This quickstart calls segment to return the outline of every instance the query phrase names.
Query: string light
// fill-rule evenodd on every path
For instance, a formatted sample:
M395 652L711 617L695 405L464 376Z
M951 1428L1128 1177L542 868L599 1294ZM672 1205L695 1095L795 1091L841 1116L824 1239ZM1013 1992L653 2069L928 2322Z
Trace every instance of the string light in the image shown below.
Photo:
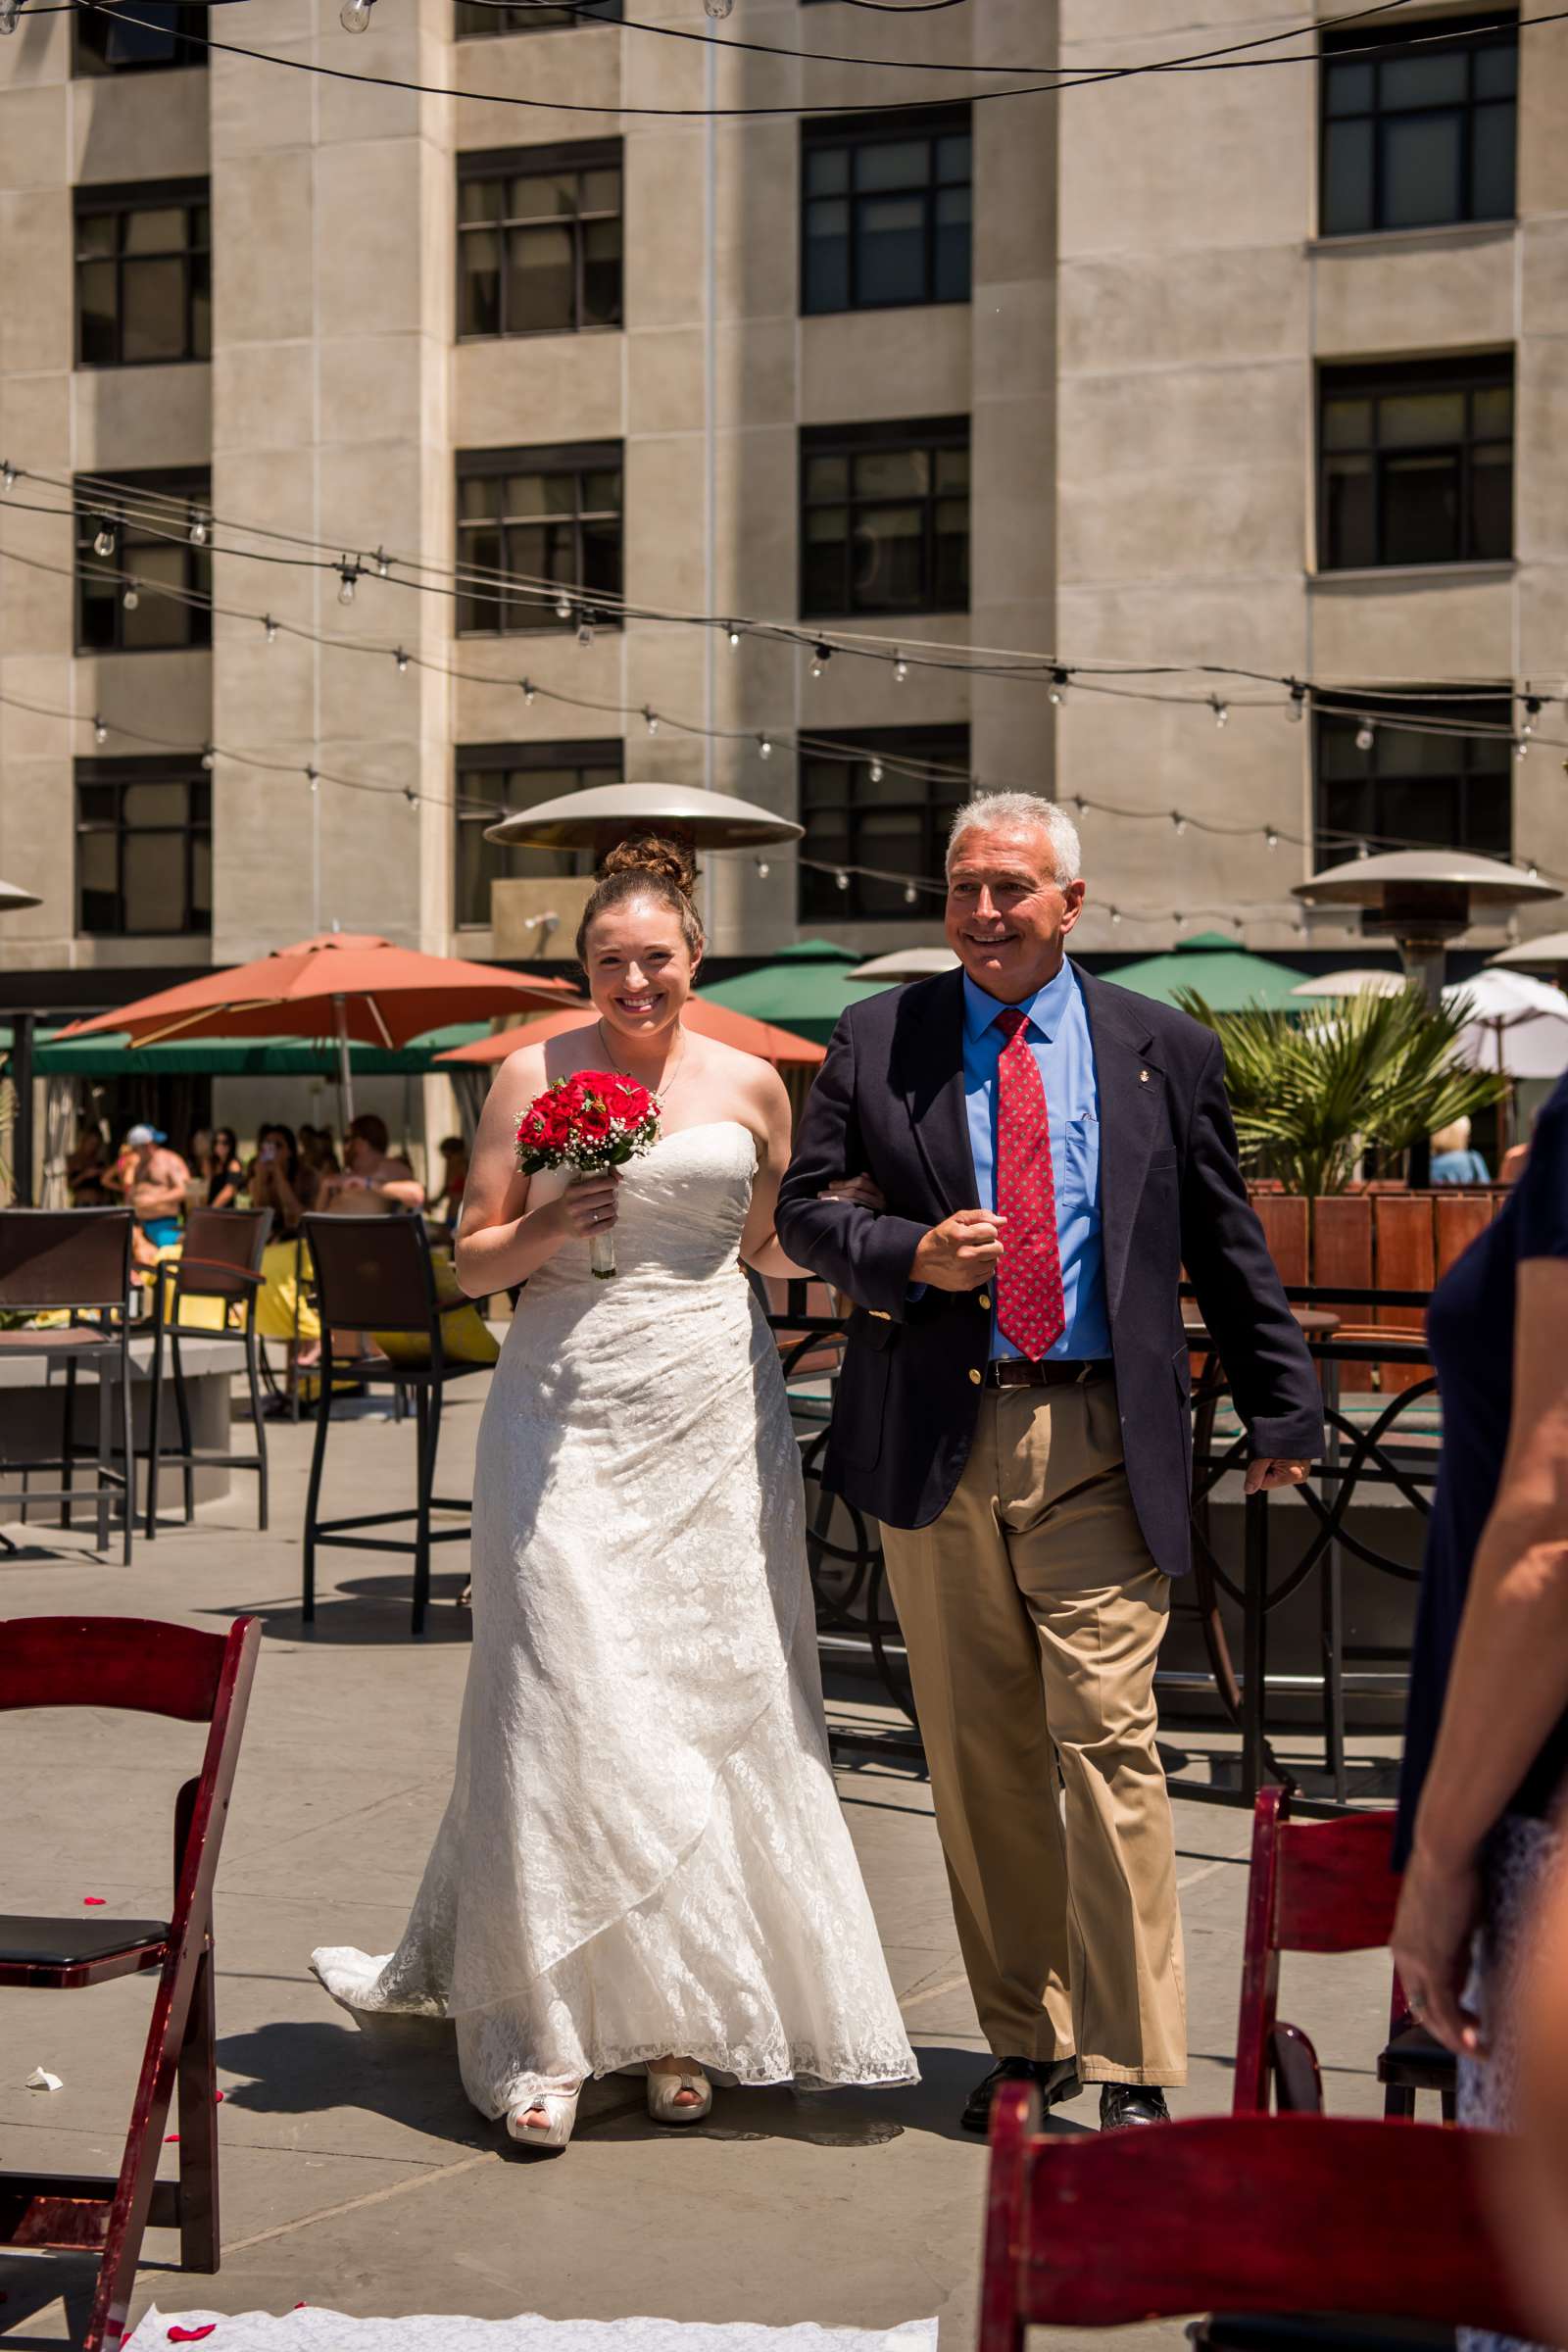
M188 527L189 544L200 547L208 544L209 534L209 518L200 509L191 512Z
M594 644L596 615L585 608L580 618L576 640L578 648L589 649Z
M358 564L346 561L339 566L340 578L338 601L341 606L352 606L356 600L357 581L361 575Z
M1514 756L1516 760L1522 762L1528 756L1530 746L1527 738L1522 735L1514 744Z
M914 885L910 884L906 886L904 893L905 904L912 906L918 904L918 892Z
M763 858L757 858L756 863L756 869L760 878L765 879L770 875L770 862Z
M733 621L728 624L727 632L728 642L732 651L738 649L742 641L742 632L739 626Z
M908 673L908 664L901 654L896 656L893 666L893 677L895 682L901 684L906 681Z
M1070 675L1066 667L1054 667L1052 673L1052 681L1049 691L1049 701L1054 707L1059 709L1066 702Z
M384 579L390 577L391 564L382 548L378 546L370 562L370 566L377 577Z
M266 641L269 646L274 644L278 635L279 623L270 614L265 614L264 619L264 625Z
M8 460L0 464L0 491L9 494L14 487L19 477L18 470ZM15 30L15 17L13 16L11 29Z
M1373 750L1375 742L1375 727L1369 719L1363 718L1357 729L1354 739L1356 749L1364 754L1368 754Z
M1224 729L1228 723L1230 715L1229 706L1217 696L1210 696L1209 701L1214 716L1216 729Z
M352 33L363 33L369 27L374 0L345 0L339 14L339 22L345 31Z
M216 758L213 746L209 744L204 747L200 757L200 764L204 771L212 772L216 765Z
M710 20L725 20L731 15L734 0L704 0L705 11Z
M0 0L0 35L13 35L17 28L23 0Z
M92 722L94 739L95 743L101 747L107 742L109 730L101 715L95 715Z
M395 649L394 658L396 668L399 675L406 675L410 665L410 657L404 648L400 645Z
M1266 846L1271 852L1279 848L1280 836L1274 828L1270 827L1265 830L1264 837Z
M115 526L109 518L105 517L101 521L94 537L93 544L94 553L101 559L106 559L114 555L116 543Z
M524 678L519 682L523 696L525 705L528 709L533 707L537 698L537 691L530 679Z
M557 619L564 623L569 623L573 615L573 607L571 598L563 590L555 600L554 610Z
M137 610L140 600L138 589L133 581L125 585L122 598L122 609L127 612L133 612Z
M765 761L772 758L773 750L773 745L769 737L764 734L758 737L758 750L760 759Z
M658 715L649 706L645 705L642 713L649 737L654 737L658 735L660 721Z
M1185 835L1188 828L1188 821L1185 815L1176 810L1171 810L1171 819L1175 831L1178 836Z
M835 873L835 886L841 892L848 892L851 886L851 878L848 872L841 869Z
M879 785L883 780L885 771L881 760L874 757L869 763L868 775L870 783L874 786Z
M1307 698L1307 688L1300 681L1293 679L1289 681L1290 695L1286 715L1291 722L1298 724L1302 723Z

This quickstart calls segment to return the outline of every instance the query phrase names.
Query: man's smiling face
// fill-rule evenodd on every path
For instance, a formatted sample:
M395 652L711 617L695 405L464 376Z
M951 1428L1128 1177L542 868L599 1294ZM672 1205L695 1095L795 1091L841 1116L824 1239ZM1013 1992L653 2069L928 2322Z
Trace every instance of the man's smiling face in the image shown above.
M1055 854L1046 827L1029 824L978 825L964 831L954 845L949 865L945 935L974 983L1001 1002L1019 1004L1033 995L1060 969L1066 935L1078 920L1086 889L1082 879L1063 885L1055 879Z

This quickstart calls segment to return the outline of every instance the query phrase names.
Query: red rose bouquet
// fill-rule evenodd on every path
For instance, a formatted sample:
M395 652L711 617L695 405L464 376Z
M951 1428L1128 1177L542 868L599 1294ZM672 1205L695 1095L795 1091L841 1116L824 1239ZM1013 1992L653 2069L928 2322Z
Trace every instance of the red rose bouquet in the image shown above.
M584 1070L553 1083L521 1115L515 1134L516 1165L526 1175L565 1167L574 1181L609 1171L647 1152L659 1138L660 1106L653 1095L637 1082L618 1073ZM590 1238L590 1266L595 1277L608 1280L617 1272L612 1232Z

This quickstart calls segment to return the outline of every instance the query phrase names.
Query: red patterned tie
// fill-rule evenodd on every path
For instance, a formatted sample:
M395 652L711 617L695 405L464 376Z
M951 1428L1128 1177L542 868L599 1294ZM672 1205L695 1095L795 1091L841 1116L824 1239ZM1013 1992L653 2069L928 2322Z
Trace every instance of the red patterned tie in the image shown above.
M1041 1074L1026 1035L1027 1017L1021 1008L1008 1007L993 1023L1006 1039L998 1065L996 1208L1007 1221L1002 1228L1003 1252L995 1283L999 1328L1023 1356L1037 1362L1045 1357L1066 1328L1047 1101Z

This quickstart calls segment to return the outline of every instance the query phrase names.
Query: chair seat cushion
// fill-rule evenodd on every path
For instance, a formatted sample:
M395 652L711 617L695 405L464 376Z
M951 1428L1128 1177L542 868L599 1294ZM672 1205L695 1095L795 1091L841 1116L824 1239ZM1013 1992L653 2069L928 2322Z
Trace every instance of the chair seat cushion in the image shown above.
M126 1951L160 1945L169 1937L169 1923L144 1919L105 1919L94 1914L75 1916L0 1915L0 1964L72 1966L102 1959Z
M1397 2030L1378 2059L1377 2075L1380 2082L1405 2087L1452 2090L1456 2083L1456 2063L1452 2053L1413 2020Z
M1194 2340L1215 2352L1308 2352L1308 2348L1320 2347L1322 2352L1453 2352L1456 2340L1453 2328L1398 2318L1354 2318L1328 2314L1295 2313L1284 2315L1225 2315L1213 2317L1194 2331Z

